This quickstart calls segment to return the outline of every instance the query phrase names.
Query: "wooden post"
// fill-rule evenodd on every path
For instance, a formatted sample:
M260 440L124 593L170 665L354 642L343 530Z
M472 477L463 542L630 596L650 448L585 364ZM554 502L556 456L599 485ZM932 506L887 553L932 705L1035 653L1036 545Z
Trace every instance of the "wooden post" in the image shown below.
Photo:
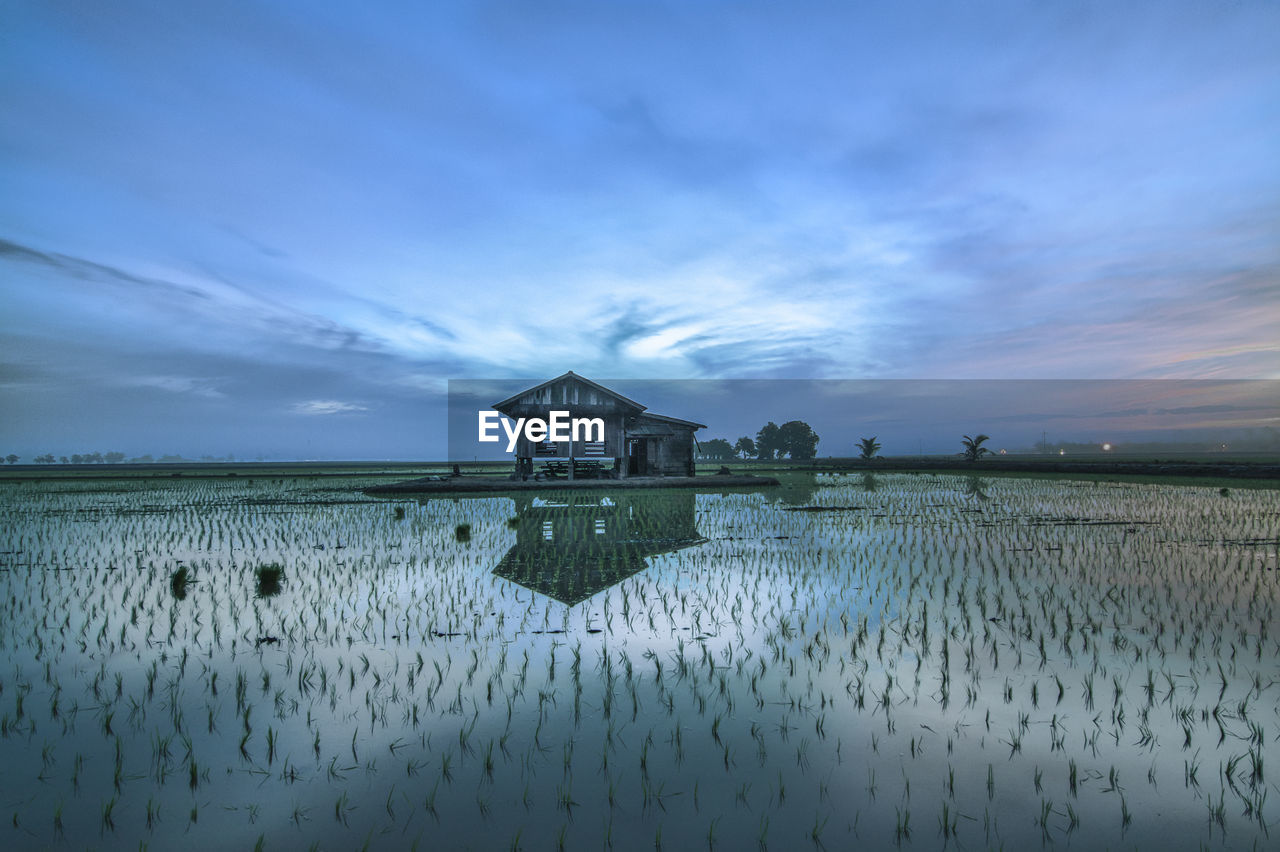
M569 450L568 479L572 481L575 477L574 444L571 433L568 444Z

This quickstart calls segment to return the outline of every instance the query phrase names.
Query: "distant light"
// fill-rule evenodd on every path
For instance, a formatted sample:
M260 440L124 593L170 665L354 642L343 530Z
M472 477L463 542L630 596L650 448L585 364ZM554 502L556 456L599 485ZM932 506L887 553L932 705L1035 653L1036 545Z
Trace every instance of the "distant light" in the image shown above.
M1060 457L1061 455L1065 455L1065 449L1060 449L1059 453Z
M1109 443L1104 443L1102 446L1102 450L1105 451L1109 451L1112 449L1112 445Z
M1001 455L1005 455L1007 454L1007 450L1003 448L1002 447L999 451L1000 456Z

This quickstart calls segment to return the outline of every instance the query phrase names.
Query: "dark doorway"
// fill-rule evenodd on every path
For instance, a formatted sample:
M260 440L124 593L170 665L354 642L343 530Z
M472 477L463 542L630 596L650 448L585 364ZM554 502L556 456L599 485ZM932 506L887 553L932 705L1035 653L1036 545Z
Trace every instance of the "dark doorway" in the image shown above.
M648 471L647 448L647 439L628 439L628 475L643 475Z

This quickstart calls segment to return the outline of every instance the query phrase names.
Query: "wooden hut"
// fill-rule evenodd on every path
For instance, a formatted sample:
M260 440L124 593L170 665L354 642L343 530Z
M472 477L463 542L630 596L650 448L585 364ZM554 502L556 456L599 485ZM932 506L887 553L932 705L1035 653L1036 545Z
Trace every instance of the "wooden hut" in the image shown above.
M515 472L521 478L535 474L534 463L538 460L544 470L570 478L585 476L694 476L694 433L705 424L647 412L646 406L570 371L558 377L520 392L493 405L494 410L512 419L537 418L548 420L552 411L568 411L570 418L600 418L604 422L603 440L555 441L530 442L522 433L515 449Z

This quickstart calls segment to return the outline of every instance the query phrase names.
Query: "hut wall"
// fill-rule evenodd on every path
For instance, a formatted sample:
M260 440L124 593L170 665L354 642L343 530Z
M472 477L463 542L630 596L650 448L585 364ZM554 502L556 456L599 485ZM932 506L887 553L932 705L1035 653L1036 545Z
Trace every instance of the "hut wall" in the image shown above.
M606 410L596 407L582 407L566 403L553 406L521 406L514 408L508 416L515 418L521 417L548 420L552 410L568 410L570 418L592 418L599 417L605 420L604 438L605 442L605 458L619 458L625 456L624 429L624 418L622 413L616 410ZM535 445L527 440L522 434L517 443L516 455L522 457L535 457ZM557 457L568 457L568 445L557 446ZM575 455L582 456L581 441L575 444Z
M690 476L694 474L693 461L693 434L692 430L678 428L673 435L654 441L651 450L649 461L650 470L654 475L673 476Z

